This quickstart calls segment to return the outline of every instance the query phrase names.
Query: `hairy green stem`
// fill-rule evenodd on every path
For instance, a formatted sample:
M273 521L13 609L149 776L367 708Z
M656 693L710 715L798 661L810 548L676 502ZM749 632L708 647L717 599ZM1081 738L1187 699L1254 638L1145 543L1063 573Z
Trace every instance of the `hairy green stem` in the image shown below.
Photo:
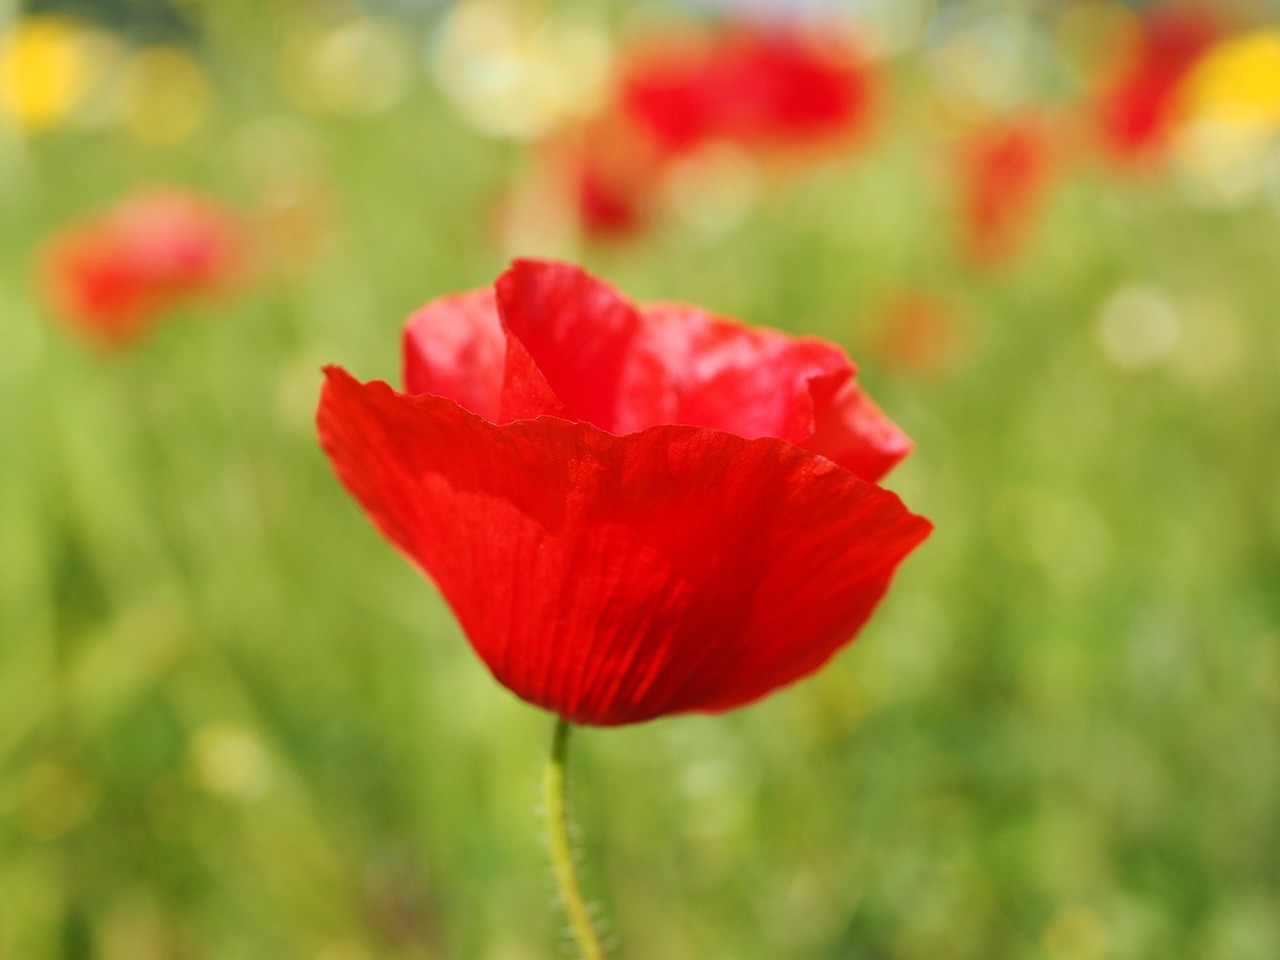
M553 737L551 751L544 776L544 796L550 854L557 885L558 893L583 960L604 960L604 953L597 938L579 882L569 839L565 797L566 793L565 760L570 724L562 718L558 718Z

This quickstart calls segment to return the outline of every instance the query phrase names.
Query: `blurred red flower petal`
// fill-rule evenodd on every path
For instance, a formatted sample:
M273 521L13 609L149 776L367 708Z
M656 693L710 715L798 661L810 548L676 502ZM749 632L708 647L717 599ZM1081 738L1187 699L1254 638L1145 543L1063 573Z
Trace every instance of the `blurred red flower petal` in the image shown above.
M741 27L716 36L652 46L634 55L622 78L620 98L623 112L668 153L682 153L711 140L729 140L748 147L799 146L860 133L869 118L873 82L869 66L849 45L784 29L752 29Z
M874 70L849 41L832 32L822 37L790 28L743 25L692 35L664 35L627 54L619 71L615 102L571 138L561 139L550 153L552 167L564 181L580 228L592 239L620 239L642 229L659 203L665 179L676 162L711 144L728 142L751 153L775 156L825 149L862 138L870 127L875 85Z
M764 420L793 428L795 409L812 409L803 440L828 413L851 427L838 435L851 462L870 461L875 472L904 453L906 440L860 393L850 394L852 364L796 362L837 348L746 328L688 307L635 307L612 288L568 265L522 261L498 281L496 302L479 293L438 300L413 316L405 338L407 387L440 393L398 393L383 383L360 384L339 368L329 368L318 415L319 437L338 475L381 531L440 586L475 649L498 680L522 697L576 722L611 725L693 710L716 711L742 705L813 671L850 640L882 596L898 563L930 532L929 522L910 514L896 497L828 458L773 435L745 436L714 426L659 423L613 433L582 416L586 410L603 423L642 423L654 412L654 397L681 398L685 383L708 389L725 342L742 352L726 365L731 382L755 362L760 394L786 393ZM523 379L537 372L561 415L527 409L528 418L494 418L514 384L494 360L500 334ZM462 370L474 359L479 387L463 385ZM626 391L621 384L636 376L646 387ZM683 322L696 332L682 338L671 333ZM479 331L470 339L459 331L470 322ZM633 398L645 413L627 412Z
M1207 9L1187 7L1165 7L1152 9L1145 15L1132 60L1119 72L1117 79L1104 90L1097 105L1099 127L1104 144L1116 157L1141 158L1164 145L1177 114L1182 83L1195 64L1222 32L1217 20Z
M121 343L132 339L168 309L225 291L241 278L247 265L249 241L246 230L237 217L212 200L179 190L161 190L130 197L98 218L73 226L52 238L41 253L39 275L43 294L51 309L88 337L107 343Z
M985 263L1007 260L1018 252L1030 226L1039 217L1052 167L1049 140L1043 124L1032 118L1012 118L992 124L976 133L962 145L960 157L960 211L965 251L974 260Z

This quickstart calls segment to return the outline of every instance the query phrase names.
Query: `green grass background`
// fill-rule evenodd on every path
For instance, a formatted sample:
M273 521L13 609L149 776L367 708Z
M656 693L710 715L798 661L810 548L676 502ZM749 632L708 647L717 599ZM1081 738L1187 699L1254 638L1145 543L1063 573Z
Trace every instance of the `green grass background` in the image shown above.
M1024 257L1000 271L973 271L955 256L945 185L919 114L906 112L864 153L774 185L739 227L713 238L671 223L633 245L585 251L584 262L638 298L688 300L758 323L836 338L861 362L863 382L919 446L888 484L937 525L859 640L821 674L747 710L577 735L570 763L585 878L623 958L793 960L1270 960L1280 953L1280 199L1212 212L1189 205L1170 179L1073 174L1056 191ZM540 838L536 792L551 719L498 688L472 653L435 590L383 542L332 476L311 426L322 362L394 381L402 319L426 298L490 282L504 264L491 239L492 206L524 155L465 126L424 77L393 111L359 120L297 114L274 84L274 56L299 9L208 5L201 47L218 83L218 112L199 137L174 147L142 147L117 130L7 140L0 155L0 959L538 960L568 956ZM56 227L146 181L185 182L246 203L252 192L232 147L248 122L287 113L308 130L339 201L337 239L314 263L275 275L246 297L172 318L127 351L103 356L50 321L35 300L29 271L37 244ZM928 379L878 363L870 350L878 304L905 285L935 293L972 324L975 348L960 371ZM1168 361L1138 373L1116 368L1098 344L1097 312L1117 289L1137 281L1161 289L1178 310L1180 339Z

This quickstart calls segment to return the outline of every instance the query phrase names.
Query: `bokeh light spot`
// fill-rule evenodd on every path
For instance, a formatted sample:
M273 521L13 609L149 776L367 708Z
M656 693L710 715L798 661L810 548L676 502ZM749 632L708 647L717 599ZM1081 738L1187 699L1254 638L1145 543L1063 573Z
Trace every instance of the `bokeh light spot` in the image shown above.
M1105 922L1093 909L1083 906L1071 906L1063 909L1056 914L1045 929L1042 939L1043 948L1049 960L1101 960L1106 955L1108 934Z
M376 115L393 107L406 97L412 78L412 57L408 43L396 26L379 18L362 17L316 33L304 33L293 38L286 47L282 66L285 89L305 110L355 117Z
M1027 94L1038 39L1026 18L1004 10L998 14L955 14L946 18L940 16L935 24L937 36L927 54L928 62L933 72L937 96L951 113L964 117L987 114L993 108L1005 108L1017 102Z
M867 48L874 55L885 57L901 54L917 43L934 14L937 5L936 0L863 0L858 5L857 26Z
M1273 131L1269 126L1251 121L1235 121L1209 117L1189 121L1175 134L1174 156L1189 201L1208 207L1233 206L1250 201L1266 187L1267 163L1272 154Z
M1045 487L1022 486L1009 488L995 500L990 517L992 536L1001 552L1013 560L1041 565L1057 586L1071 589L1106 567L1110 552L1110 536L1106 526L1088 502Z
M314 960L373 960L372 954L359 944L353 941L337 941L324 945L316 956Z
M130 890L106 916L99 929L98 942L100 960L169 960L175 951L162 909L147 890Z
M1167 296L1152 287L1135 285L1122 288L1104 303L1098 317L1097 332L1099 342L1107 359L1120 368L1136 372L1155 367L1168 359L1178 342L1180 323L1176 308Z
M665 189L667 202L672 212L679 221L709 235L719 235L729 232L744 222L757 202L760 192L759 165L752 155L742 148L728 142L717 142L708 145L690 156L677 161L666 175Z
M263 746L255 734L243 727L229 724L214 724L203 727L197 731L191 742L190 751L198 783L211 794L228 799L251 799L261 794L269 780L270 762Z
M1172 362L1174 371L1185 381L1203 387L1214 387L1237 373L1245 362L1247 353L1247 337L1238 311L1230 301L1221 297L1203 294L1192 299L1182 308L1178 346Z
M122 70L120 103L121 117L125 126L139 141L150 144L165 144L178 142L193 136L205 125L213 103L213 91L202 66L190 49L174 46L158 45L141 48L129 57Z
M434 68L439 84L467 120L484 133L523 140L539 137L567 121L588 118L604 101L613 53L607 35L590 24L540 19L518 5L500 0L463 0L443 24L434 53Z

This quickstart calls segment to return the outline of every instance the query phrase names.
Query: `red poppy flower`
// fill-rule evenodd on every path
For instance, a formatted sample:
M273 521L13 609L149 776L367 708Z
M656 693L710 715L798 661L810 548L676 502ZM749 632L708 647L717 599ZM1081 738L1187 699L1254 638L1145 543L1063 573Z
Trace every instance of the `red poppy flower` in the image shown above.
M806 146L862 132L869 118L873 80L868 65L849 45L788 30L741 28L691 43L670 43L644 50L633 57L622 77L620 99L623 112L663 150L677 155L712 140L727 140L752 148Z
M966 253L975 261L991 263L1011 258L1021 246L1029 226L1037 217L1042 206L1051 168L1049 143L1045 130L1039 122L1029 118L1016 118L998 123L980 131L963 144L960 157L960 212Z
M167 190L141 194L124 201L98 218L72 227L52 239L42 252L40 274L45 296L53 310L84 333L105 343L121 343L134 337L166 311L193 300L212 296L228 288L241 276L247 259L248 235L238 219L215 202L191 193Z
M1163 145L1177 116L1178 103L1183 81L1195 64L1221 33L1217 23L1207 10L1185 7L1156 8L1144 18L1132 60L1118 74L1116 80L1105 89L1098 104L1098 119L1104 144L1115 156L1123 158L1142 158Z
M719 711L744 705L819 668L858 631L886 589L897 565L932 529L873 481L909 451L910 443L853 382L853 364L832 344L744 326L689 305L636 305L574 265L520 260L490 289L434 300L411 318L404 334L404 393L330 366L318 413L319 437L338 475L378 528L438 585L478 654L498 680L521 697L575 722L613 726L686 711Z

